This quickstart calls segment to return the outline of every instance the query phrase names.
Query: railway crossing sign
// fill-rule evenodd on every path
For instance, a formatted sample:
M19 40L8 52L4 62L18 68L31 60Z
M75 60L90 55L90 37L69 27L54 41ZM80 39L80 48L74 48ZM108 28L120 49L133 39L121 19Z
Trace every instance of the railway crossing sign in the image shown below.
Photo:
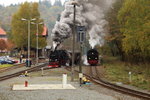
M77 26L77 42L83 43L86 39L86 36L85 32L86 30L85 26Z

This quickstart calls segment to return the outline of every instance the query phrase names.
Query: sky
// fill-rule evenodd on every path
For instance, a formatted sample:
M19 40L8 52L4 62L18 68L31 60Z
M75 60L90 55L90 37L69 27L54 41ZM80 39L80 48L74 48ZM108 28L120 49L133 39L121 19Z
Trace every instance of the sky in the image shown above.
M16 4L21 3L26 1L31 2L31 1L34 2L38 2L40 0L0 0L0 4L6 6L7 6L11 4ZM53 4L55 0L51 0L52 4ZM66 0L61 0L63 2ZM43 0L41 0L41 1L42 1Z

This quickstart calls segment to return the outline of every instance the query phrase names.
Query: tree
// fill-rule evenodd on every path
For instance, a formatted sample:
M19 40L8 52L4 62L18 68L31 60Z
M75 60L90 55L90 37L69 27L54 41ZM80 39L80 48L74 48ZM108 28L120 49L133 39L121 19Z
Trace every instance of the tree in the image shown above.
M111 52L113 56L121 56L122 60L124 60L124 53L122 49L122 41L123 35L120 31L120 28L119 21L117 20L117 16L120 9L121 8L124 1L125 0L117 0L114 4L112 8L107 14L107 17L106 17L109 23L109 35L106 36L106 40L108 41L108 45L110 46Z
M0 9L4 8L3 7L0 3Z
M64 10L64 7L62 6L53 6L49 7L45 6L45 3L44 5L42 1L40 5L40 10L41 16L44 20L45 23L48 28L48 29L50 32L53 28L55 24L59 14Z
M150 57L150 22L150 4L150 0L125 0L125 2L123 6L119 12L118 16L118 20L119 20L121 26L120 31L123 33L124 37L122 47L123 45L123 49L128 56L130 58L135 61L141 61L141 59L148 60Z
M8 40L7 43L7 50L10 51L14 48L14 43L12 41Z
M61 0L55 0L54 5L55 6L62 6Z
M0 40L0 49L1 51L7 49L7 45L5 40L1 39Z
M27 21L23 21L20 19L24 18L29 20L33 18L36 18L36 22L35 20L34 23L44 22L42 21L44 20L40 19L40 14L38 10L38 3L30 3L26 2L22 4L21 4L20 8L13 16L11 25L12 27L12 35L13 41L18 48L23 48L27 47L28 43L27 40L28 42L28 23ZM31 37L31 48L35 48L36 46L36 41L35 43L36 37L36 25L31 25L30 29L31 33L30 31ZM43 29L43 26L41 25L39 25L39 33L42 33ZM39 43L42 42L41 44L44 43L42 44L46 44L46 40L44 39L43 41L39 41ZM42 46L43 47L46 45Z
M18 8L18 6L14 6L10 5L12 6L6 6L5 8L5 6L1 9L0 10L0 18L1 26L4 30L5 28L5 30L7 33L10 32L11 28L10 25L11 27L11 18L13 17L11 17Z
M58 14L59 14L64 10L64 6L50 6L51 3L51 0L38 0L40 1L39 5L39 9L40 15L44 21L45 25L47 26L49 31L51 31L53 28L57 19ZM8 38L12 40L12 35L14 35L10 33L12 33L11 30L11 26L12 18L15 12L16 13L20 8L20 4L14 4L12 5L4 7L6 6L0 6L0 25L7 33ZM45 3L45 1L50 3L50 4ZM27 22L26 23L27 25ZM49 33L50 35L50 32ZM9 33L11 34L8 34Z
M50 0L46 0L40 3L44 5L47 7L51 7L52 5Z

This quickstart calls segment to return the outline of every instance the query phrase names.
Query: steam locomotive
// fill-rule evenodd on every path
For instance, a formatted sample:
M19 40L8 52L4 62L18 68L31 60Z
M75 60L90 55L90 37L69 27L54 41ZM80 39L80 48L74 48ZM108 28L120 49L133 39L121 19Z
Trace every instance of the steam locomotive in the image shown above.
M95 49L90 49L87 53L87 59L88 63L92 66L96 66L98 64L99 58L99 54L97 50Z
M51 51L49 57L49 62L48 67L59 67L68 65L71 66L72 64L72 52L71 52L64 50L54 50L56 51ZM80 56L81 56L79 52L75 52L74 64L77 65L80 63Z
M71 52L64 50L53 50L55 51L51 51L49 57L49 62L48 67L57 67L66 66L67 64L71 66L72 64L72 52ZM99 60L99 54L97 50L95 49L90 49L87 53L87 59L88 63L92 66L96 66L98 64ZM81 60L80 59L81 55L80 52L75 52L74 64L77 65L79 64Z
M49 63L48 67L59 67L64 66L68 63L69 59L69 56L67 52L65 51L67 50L54 50L56 51L51 51L49 57Z

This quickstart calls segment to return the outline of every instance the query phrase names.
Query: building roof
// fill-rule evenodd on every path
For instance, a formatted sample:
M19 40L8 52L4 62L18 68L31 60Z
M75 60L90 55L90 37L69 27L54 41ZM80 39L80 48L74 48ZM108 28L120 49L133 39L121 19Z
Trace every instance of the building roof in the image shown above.
M0 35L6 35L6 33L1 27L0 30Z

